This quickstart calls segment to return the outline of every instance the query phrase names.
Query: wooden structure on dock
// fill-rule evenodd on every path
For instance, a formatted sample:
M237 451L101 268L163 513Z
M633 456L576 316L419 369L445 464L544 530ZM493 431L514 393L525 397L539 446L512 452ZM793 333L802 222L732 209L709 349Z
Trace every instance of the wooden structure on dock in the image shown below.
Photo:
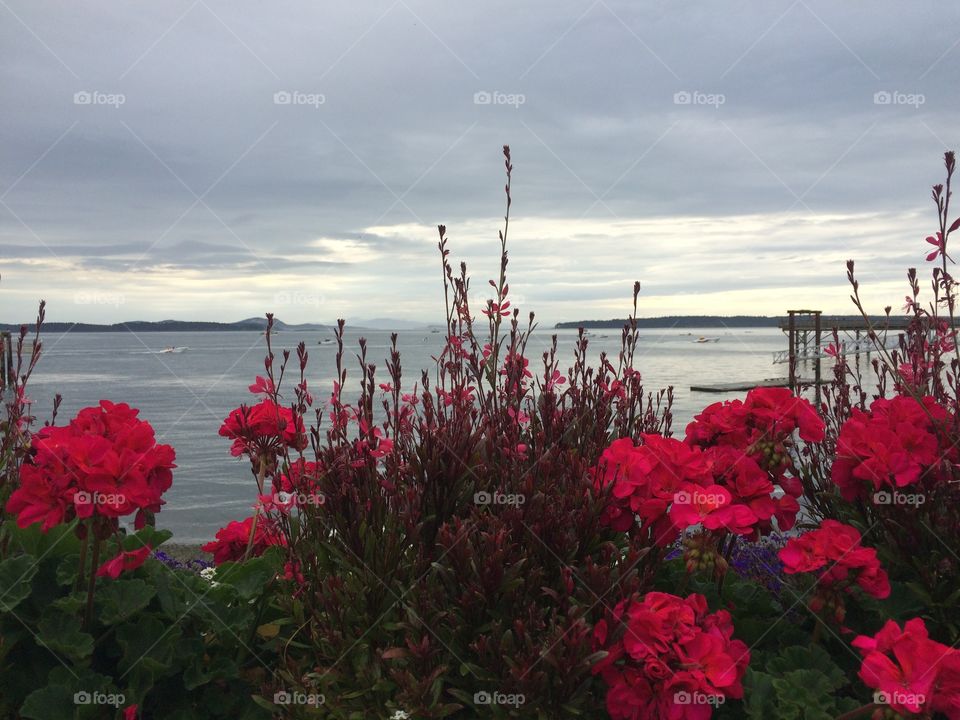
M691 391L714 393L747 391L755 387L787 387L795 394L800 387L813 387L817 404L821 399L822 371L821 360L828 355L823 335L826 331L828 342L832 342L832 331L845 335L848 340L841 340L836 352L847 355L854 355L859 363L859 354L865 354L868 362L870 354L878 346L889 347L898 343L899 333L891 337L887 331L905 330L911 319L907 317L887 317L880 321L869 321L861 317L823 316L821 310L799 309L787 311L787 315L779 320L778 327L787 334L787 350L775 354L773 363L787 363L787 377L776 377L753 381L715 383L691 386ZM812 371L813 377L800 377L800 366ZM881 337L870 337L871 330Z
M0 334L0 391L6 390L7 387L13 385L16 380L16 369L13 356L12 337L11 333L3 330Z

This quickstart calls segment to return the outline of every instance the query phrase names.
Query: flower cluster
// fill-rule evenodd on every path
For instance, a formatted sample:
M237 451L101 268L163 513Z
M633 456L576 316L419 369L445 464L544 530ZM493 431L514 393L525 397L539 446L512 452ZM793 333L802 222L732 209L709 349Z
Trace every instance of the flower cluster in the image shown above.
M161 495L171 487L175 456L172 446L156 444L152 425L137 418L138 411L126 405L102 400L98 406L83 409L66 427L47 426L36 433L32 441L32 458L21 467L20 485L12 494L6 506L7 513L15 514L20 528L40 521L44 531L75 518L95 518L115 528L119 518L136 512L136 527L142 527L150 513L157 513L164 502Z
M636 447L630 438L618 439L605 449L594 472L594 486L600 492L611 486L609 502L604 510L603 521L616 530L625 531L633 528L635 516L639 516L644 529L648 530L655 544L664 547L676 540L681 529L667 511L683 488L692 486L709 487L710 475L701 451L675 439L645 433L642 437L643 444Z
M202 546L201 550L212 554L215 565L242 560L245 556L252 535L251 557L260 556L269 546L286 544L285 538L267 515L261 515L256 518L256 527L254 528L254 517L249 517L241 521L232 521L218 531L214 540Z
M712 404L688 426L686 442L644 434L642 445L636 448L628 437L617 440L605 450L593 475L597 490L612 485L611 499L602 519L614 529L629 530L638 515L660 546L671 543L686 528L700 524L709 531L739 535L754 539L772 532L774 518L780 530L789 530L794 525L803 486L788 471L793 466L789 451L795 431L803 441L818 442L824 438L824 424L809 402L777 387L752 389L745 400Z
M219 431L219 435L234 440L230 452L235 456L246 454L253 458L275 458L286 447L300 450L306 447L307 441L302 417L295 415L291 409L280 405L270 399L265 399L252 407L242 406L232 411L225 420Z
M864 497L868 490L876 491L886 488L897 489L915 484L928 474L935 480L939 478L940 445L935 424L945 425L950 419L949 413L932 397L924 396L921 402L909 396L897 396L889 399L879 398L873 402L868 413L854 408L851 418L843 424L837 442L837 455L832 467L832 480L839 488L844 499L850 501ZM958 459L956 450L952 449L946 454L953 460Z
M833 611L838 622L842 622L844 614L841 591L850 591L854 583L862 588L867 594L879 599L888 598L891 590L887 573L881 568L875 549L861 546L861 534L854 528L834 520L823 520L819 528L789 539L779 555L787 574L818 573L817 592L811 602L811 610L820 611L824 606Z
M864 656L859 676L867 686L876 689L875 701L887 705L898 713L911 716L921 714L926 717L933 713L941 713L950 720L960 719L960 651L930 639L924 621L918 617L906 622L902 628L890 619L874 637L859 635L852 643Z
M607 655L594 666L594 673L600 674L608 687L605 704L612 720L644 720L648 718L663 718L673 720L703 720L710 717L714 708L729 699L743 696L742 679L751 656L746 644L732 638L734 628L729 614L725 609L709 614L705 597L696 593L684 598L665 593L650 592L640 601L624 600L614 608L610 622L602 619L594 628L595 649L607 651Z
M686 428L687 443L703 448L710 460L711 471L717 483L728 489L732 496L730 505L737 509L736 525L723 524L732 532L754 538L770 533L773 528L770 518L776 518L780 531L792 529L799 507L797 500L802 493L802 486L793 470L794 434L807 443L817 443L825 438L825 424L811 404L783 388L757 388L750 391L743 401L737 400L716 403L707 407Z

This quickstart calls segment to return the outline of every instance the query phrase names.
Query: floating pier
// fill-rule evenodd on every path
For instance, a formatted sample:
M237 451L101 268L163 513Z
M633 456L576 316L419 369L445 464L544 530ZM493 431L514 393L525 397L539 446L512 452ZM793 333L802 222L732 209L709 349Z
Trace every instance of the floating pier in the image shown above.
M790 379L786 377L778 377L752 381L715 383L690 386L690 390L694 392L714 393L737 392L745 392L757 387L790 387ZM797 386L813 385L817 382L824 384L823 380L817 381L810 379L796 379Z

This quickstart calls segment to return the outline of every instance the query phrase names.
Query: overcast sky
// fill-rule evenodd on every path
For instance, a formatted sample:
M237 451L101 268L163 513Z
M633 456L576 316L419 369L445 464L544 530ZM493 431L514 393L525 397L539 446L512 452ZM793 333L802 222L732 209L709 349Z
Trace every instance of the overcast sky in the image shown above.
M523 312L533 309L544 322L625 315L634 279L643 281L642 314L779 314L796 305L848 312L844 260L857 259L866 296L877 310L903 302L905 267L922 264L935 218L928 187L942 178L942 151L959 145L960 5L940 2L790 0L703 2L587 0L449 2L390 0L350 3L171 0L143 3L0 0L0 292L3 322L31 318L38 298L48 299L50 320L101 322L166 318L235 320L269 311L290 322L390 316L438 322L442 298L435 225L448 225L454 258L467 260L478 296L495 272L503 203L502 144L511 144L515 163L510 286Z

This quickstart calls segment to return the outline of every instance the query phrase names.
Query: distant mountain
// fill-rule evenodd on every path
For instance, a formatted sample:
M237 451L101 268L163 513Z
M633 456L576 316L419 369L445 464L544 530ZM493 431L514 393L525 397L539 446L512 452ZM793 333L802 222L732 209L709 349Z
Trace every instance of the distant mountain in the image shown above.
M207 321L185 321L173 320L151 321L132 321L110 324L102 324L51 322L44 323L44 331L50 332L164 332L233 331L263 331L266 326L266 319L261 317L246 319L230 323ZM330 330L332 326L314 323L298 324L287 324L280 320L274 320L274 331L309 332L320 332ZM21 325L0 324L0 330L18 332ZM33 331L34 323L30 322L27 326Z

